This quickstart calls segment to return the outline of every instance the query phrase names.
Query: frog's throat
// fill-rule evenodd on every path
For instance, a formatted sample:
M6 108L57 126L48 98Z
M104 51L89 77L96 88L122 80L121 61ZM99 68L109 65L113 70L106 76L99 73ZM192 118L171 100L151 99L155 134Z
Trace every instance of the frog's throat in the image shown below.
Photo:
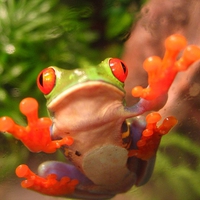
M110 93L114 95L116 99L115 100L123 101L125 96L125 91L122 90L116 86L106 82L100 81L86 81L88 82L78 84L64 91L63 92L52 99L49 99L49 103L47 103L47 106L49 110L54 110L55 107L59 105L62 101L66 99L71 95L75 93L79 94L80 93L79 97L81 98L81 95L86 96L92 96L92 93L96 93L97 90L101 90L103 92L99 93L97 91L97 95L105 95L109 92ZM83 94L82 95L82 91L87 91ZM105 94L104 93L103 91L105 91Z

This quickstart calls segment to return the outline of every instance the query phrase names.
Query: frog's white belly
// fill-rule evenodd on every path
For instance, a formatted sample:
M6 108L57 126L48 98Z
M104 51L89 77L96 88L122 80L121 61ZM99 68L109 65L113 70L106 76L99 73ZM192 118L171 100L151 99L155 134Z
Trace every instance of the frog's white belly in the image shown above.
M105 145L88 152L83 159L83 166L82 164L83 170L85 175L97 185L107 186L110 190L112 188L110 187L116 188L120 186L122 182L130 181L130 178L131 182L137 177L133 177L133 173L132 172L131 174L126 165L127 165L127 157L128 151L122 147L109 144L110 145Z

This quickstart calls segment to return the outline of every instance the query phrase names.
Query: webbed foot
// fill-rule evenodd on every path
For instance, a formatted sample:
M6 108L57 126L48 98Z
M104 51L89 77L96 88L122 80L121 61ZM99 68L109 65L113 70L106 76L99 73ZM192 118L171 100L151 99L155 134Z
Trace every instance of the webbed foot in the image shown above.
M26 178L26 180L22 181L21 185L25 188L30 189L43 194L55 196L60 196L79 199L92 199L90 200L99 199L97 200L110 198L114 195L111 193L110 195L107 190L103 192L101 186L97 186L82 173L73 165L66 163L55 161L46 161L39 166L38 171L38 176L34 173L25 165L20 165L16 170L17 177Z
M153 100L167 93L176 75L179 71L183 71L188 69L188 67L196 61L200 59L200 48L194 45L190 45L185 49L181 58L177 62L176 59L181 50L186 47L187 42L184 36L177 34L175 34L168 37L165 41L165 45L166 51L163 59L157 56L150 57L145 60L143 64L144 69L148 72L148 87L144 88L140 86L134 87L131 94L135 97L140 97L147 100Z
M22 181L21 185L24 188L30 189L44 194L56 196L61 196L74 193L75 188L78 183L79 183L78 180L74 179L70 179L69 177L65 176L63 177L59 180L57 180L57 175L55 174L50 174L45 178L39 176L34 173L29 169L27 165L21 165L17 167L16 172L16 173L18 177L26 178L26 180Z
M137 148L139 149L129 150L129 157L130 157L134 156L143 160L147 160L154 156L156 153L160 143L161 137L169 132L169 131L177 122L176 118L172 117L168 117L164 119L164 120L160 126L157 126L158 121L162 120L161 119L161 117L159 113L150 113L146 118L147 123L146 128L143 132L141 137L139 141L137 143Z
M31 151L34 152L38 152L42 151L48 153L52 153L54 152L63 145L70 145L73 143L73 139L71 137L67 137L62 139L53 141L51 140L50 127L52 123L50 119L51 118L44 117L46 118L38 118L38 103L35 99L31 98L26 98L21 101L20 106L20 111L27 117L28 125L25 127L21 126L17 124L9 117L1 117L0 120L0 131L3 132L8 132L12 134L15 138L21 140L26 147Z

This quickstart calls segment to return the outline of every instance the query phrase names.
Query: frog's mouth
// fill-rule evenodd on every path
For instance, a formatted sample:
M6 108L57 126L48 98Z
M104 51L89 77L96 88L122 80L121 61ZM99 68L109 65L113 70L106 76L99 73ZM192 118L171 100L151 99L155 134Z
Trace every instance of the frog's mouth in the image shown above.
M111 84L105 82L97 81L88 81L84 83L77 84L66 90L57 96L52 99L50 103L47 106L49 110L53 111L63 103L66 102L70 105L68 105L69 107L72 102L72 104L76 103L77 108L80 102L90 103L92 107L95 103L97 106L100 102L103 103L112 101L114 102L119 100L122 104L125 94L125 92L121 90L117 87Z

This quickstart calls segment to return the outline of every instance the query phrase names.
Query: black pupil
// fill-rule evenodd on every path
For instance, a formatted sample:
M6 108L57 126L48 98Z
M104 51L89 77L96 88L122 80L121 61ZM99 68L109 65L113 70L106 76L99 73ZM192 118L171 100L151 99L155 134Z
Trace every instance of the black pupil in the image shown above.
M39 78L39 82L42 87L43 85L43 74L41 74Z
M125 74L127 69L124 63L122 61L121 64L124 72Z

